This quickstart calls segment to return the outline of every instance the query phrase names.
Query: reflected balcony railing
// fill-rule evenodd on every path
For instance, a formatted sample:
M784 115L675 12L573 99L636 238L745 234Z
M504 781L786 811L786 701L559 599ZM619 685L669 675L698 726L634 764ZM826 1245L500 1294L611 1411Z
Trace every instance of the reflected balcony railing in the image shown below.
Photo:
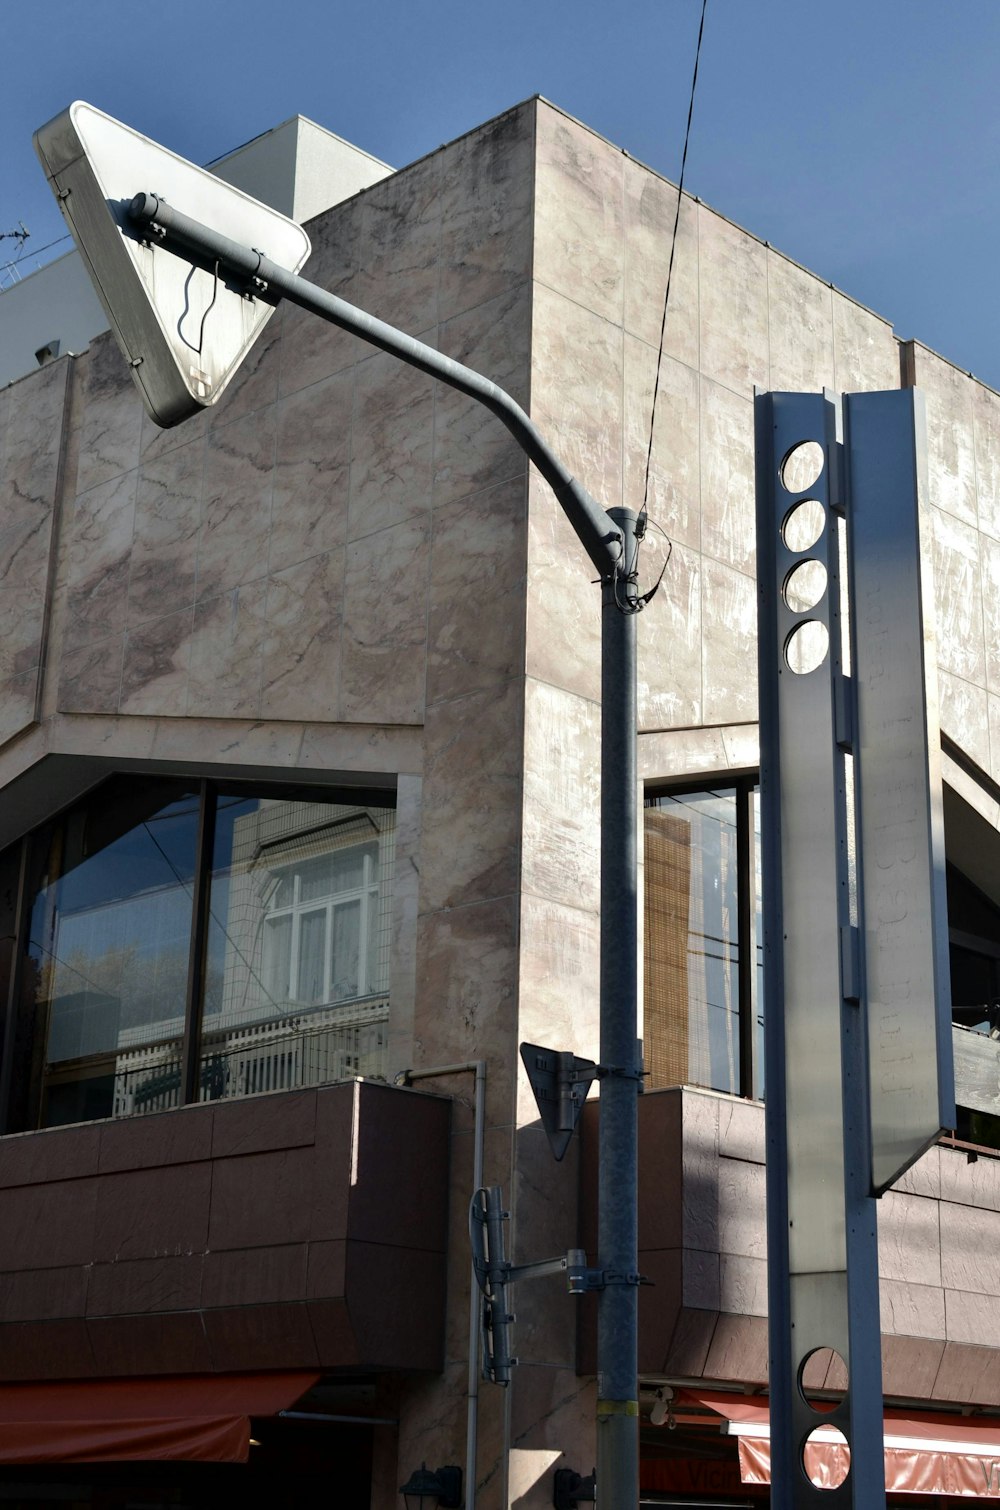
M390 1000L382 995L246 1023L210 1027L202 1034L199 1100L204 1101L239 1098L275 1091L297 1089L362 1076L370 1078L385 1077ZM130 1049L116 1055L113 1116L123 1117L166 1111L180 1104L181 1066L180 1043L172 1041Z

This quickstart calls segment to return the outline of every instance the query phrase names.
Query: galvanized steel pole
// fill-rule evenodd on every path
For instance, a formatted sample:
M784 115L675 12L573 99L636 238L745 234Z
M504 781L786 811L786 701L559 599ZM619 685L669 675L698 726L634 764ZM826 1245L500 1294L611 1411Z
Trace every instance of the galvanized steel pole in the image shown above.
M526 414L506 392L481 375L189 217L152 194L139 193L128 214L139 235L158 227L167 244L175 243L207 264L245 278L250 291L275 300L285 298L479 401L498 417L552 488L602 582L602 773L600 1041L599 1264L605 1276L598 1312L597 1493L605 1510L638 1510L637 1251L637 1104L642 1072L638 1041L638 1000L636 615L643 605L636 591L637 515L626 509L604 510L568 472Z

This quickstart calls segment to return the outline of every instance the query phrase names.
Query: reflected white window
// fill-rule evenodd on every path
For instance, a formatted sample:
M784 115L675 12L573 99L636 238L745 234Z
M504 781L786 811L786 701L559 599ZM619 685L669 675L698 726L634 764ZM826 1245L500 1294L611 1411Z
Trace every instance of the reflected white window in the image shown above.
M374 842L324 854L278 870L266 920L264 969L267 991L273 1001L315 1006L344 1002L369 995L382 989L376 965L379 906L378 844Z

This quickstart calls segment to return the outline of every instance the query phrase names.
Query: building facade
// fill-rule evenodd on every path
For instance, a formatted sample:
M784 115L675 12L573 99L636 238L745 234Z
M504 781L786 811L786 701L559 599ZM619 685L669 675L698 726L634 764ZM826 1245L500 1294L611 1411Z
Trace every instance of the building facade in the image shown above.
M552 1277L517 1287L514 1378L506 1391L480 1381L466 1219L476 1173L503 1189L515 1264L594 1244L593 1115L556 1165L517 1054L524 1040L598 1059L600 592L561 509L501 426L480 407L299 310L281 307L220 405L167 432L147 421L110 334L0 392L0 860L4 1021L0 1107L0 1498L186 1504L228 1493L295 1506L322 1492L342 1506L390 1507L415 1468L475 1462L463 1502L488 1510L551 1505L555 1469L591 1472L596 1398L590 1306ZM902 1410L988 1424L1000 1407L1000 1066L995 1038L1000 952L1000 397L695 199L684 198L656 409L648 511L673 546L661 589L639 621L639 738L645 837L644 1038L648 1088L641 1109L641 1351L644 1502L720 1505L767 1497L742 1472L719 1400L767 1389L759 915L752 391L919 387L927 393L932 474L926 543L935 583L961 1121L880 1203L885 1394ZM565 463L604 506L641 506L675 188L543 100L531 100L317 216L307 277L493 378L525 406ZM836 1391L837 1360L816 1358L810 1389ZM663 557L652 531L642 567L653 581Z

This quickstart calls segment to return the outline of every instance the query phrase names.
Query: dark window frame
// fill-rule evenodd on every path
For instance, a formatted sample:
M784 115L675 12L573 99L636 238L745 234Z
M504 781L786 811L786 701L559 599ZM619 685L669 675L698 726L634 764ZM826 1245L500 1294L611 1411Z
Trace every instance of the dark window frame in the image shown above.
M56 811L0 853L0 885L7 866L16 873L12 928L8 934L11 954L6 990L0 990L0 1135L42 1130L40 1053L44 1056L46 1035L27 999L26 978L30 962L28 944L34 900L43 871L45 854L57 829L97 797L109 782L172 780L188 782L199 803L198 825L182 1043L178 1106L201 1104L203 1029L215 823L220 796L328 803L395 809L397 800L396 785L385 786L315 783L232 776L183 776L175 770L154 768L147 771L109 769L105 777ZM14 1082L20 1053L30 1044L28 1083L18 1087ZM61 1073L70 1078L81 1073L75 1060Z
M739 1041L738 1065L739 1089L735 1093L743 1099L756 1101L755 1088L763 1079L762 1052L758 1044L758 1027L763 1021L763 1000L758 998L756 986L756 842L754 816L754 796L759 793L759 772L751 768L690 777L679 777L647 783L643 798L643 809L656 805L659 798L725 791L734 791L736 801L737 875L737 978Z

